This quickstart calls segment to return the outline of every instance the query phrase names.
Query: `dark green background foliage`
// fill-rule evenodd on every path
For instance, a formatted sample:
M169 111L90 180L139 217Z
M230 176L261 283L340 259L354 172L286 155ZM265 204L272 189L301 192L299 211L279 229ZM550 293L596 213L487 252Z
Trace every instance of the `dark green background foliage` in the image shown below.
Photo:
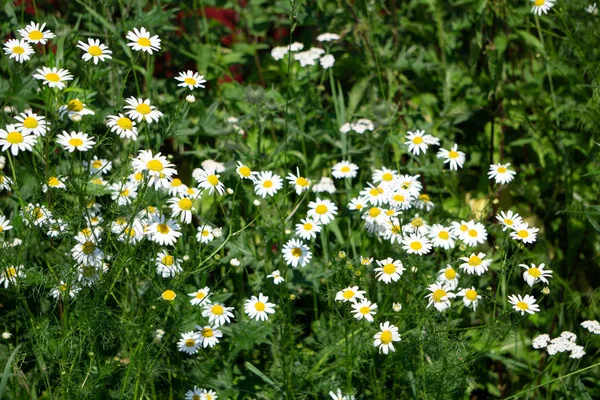
M313 245L314 262L282 287L269 286L264 275L283 264L278 252L287 239L283 230L298 221L287 218L295 203L282 196L278 202L266 202L259 221L218 248L198 248L191 237L178 249L196 264L173 283L180 297L205 284L216 290L215 298L241 311L243 300L262 290L280 305L277 323L246 325L245 320L222 328L226 336L216 348L196 358L178 352L175 343L182 331L190 330L199 315L185 300L168 305L158 297L168 285L155 277L152 265L156 248L150 244L115 255L105 281L67 305L47 296L54 284L46 270L59 267L68 249L38 236L16 223L25 251L1 250L0 264L27 263L28 279L19 291L0 289L0 328L13 333L13 339L0 341L1 398L179 398L194 385L218 390L219 398L316 399L339 387L361 399L505 397L542 385L519 398L600 398L598 367L550 383L555 379L599 362L600 340L578 326L583 320L600 318L599 285L600 222L598 137L600 116L600 18L584 11L587 1L560 1L548 15L535 18L526 0L305 1L301 2L248 0L246 4L206 0L143 2L77 0L15 4L2 0L0 34L6 39L31 20L45 22L58 37L51 41L54 51L31 62L37 67L54 63L69 69L76 78L66 91L66 98L85 97L98 116L89 131L107 142L97 155L114 159L121 149L100 118L123 106L125 97L139 93L153 101L166 116L160 126L170 137L153 148L169 154L184 178L207 157L222 161L244 160L257 168L288 172L296 165L311 178L328 174L332 164L347 156L362 167L357 178L341 190L336 202L347 218L346 204L370 179L371 170L383 166L423 176L427 192L439 206L432 214L437 218L472 218L492 199L492 185L486 176L490 163L511 162L518 178L496 194L498 200L480 216L490 224L497 212L511 208L540 229L539 242L525 248L490 238L490 246L512 246L510 253L520 252L520 262L544 263L555 273L539 314L523 319L513 313L494 315L491 304L502 272L495 270L479 283L485 301L476 313L435 313L412 306L399 316L402 339L391 356L380 356L372 346L372 332L363 330L332 297L350 282L367 286L366 269L357 262L359 254L385 259L392 247L363 234L359 219L335 227ZM407 155L403 143L406 130L422 128L450 145L456 141L468 157L459 175L442 171L431 158L421 163ZM332 73L273 60L269 49L296 41L317 47L316 35L326 32L340 33L342 39L329 45L336 60ZM34 67L17 65L1 57L0 103L43 111L48 101L36 93L37 84L30 77ZM234 233L255 219L251 189L236 191L237 200L227 196L218 206L210 198L202 203L201 217ZM443 258L430 257L417 267L430 275L406 276L395 286L372 287L383 316L394 300L406 304L423 296ZM587 355L579 361L531 349L530 340L542 332L556 336L565 330L575 331L586 344ZM161 37L163 46L158 55L130 60L125 54L127 30L142 26ZM196 103L174 118L184 92L172 77L187 69L198 70L209 82ZM114 51L114 61L96 66L82 62L76 42L88 36L99 38ZM25 159L18 172L22 180L21 193L27 202L40 198L44 171ZM371 135L353 136L351 145L340 140L339 126L362 117L372 119L378 127ZM19 203L3 192L0 203L3 214L18 216ZM76 228L82 228L81 210L66 202L62 207ZM237 116L247 135L242 139L225 123L227 116ZM350 333L356 342L350 355L343 339ZM152 337L158 327L168 332L160 343ZM224 182L236 189L236 174L228 174ZM243 268L231 269L228 260L239 257ZM347 251L349 259L337 258L338 250ZM10 123L7 114L0 114L2 126ZM413 257L405 265L418 265Z

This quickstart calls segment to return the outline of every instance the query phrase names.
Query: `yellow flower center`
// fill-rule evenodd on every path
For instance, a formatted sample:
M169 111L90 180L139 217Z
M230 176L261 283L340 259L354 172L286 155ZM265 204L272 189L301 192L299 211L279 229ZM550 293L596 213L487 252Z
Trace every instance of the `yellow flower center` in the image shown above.
M340 170L342 171L340 172L347 173L351 171L351 168L348 166L342 166Z
M183 198L179 200L178 205L182 210L187 210L185 211L191 210L192 206L192 202L190 199L186 198Z
M170 229L168 225L163 223L161 223L157 225L157 231L162 234L168 234L170 231Z
M430 202L430 198L428 194L421 194L419 197L420 200L428 202L429 200Z
M213 174L214 175L208 175L207 180L212 186L216 186L219 184L219 180L217 176Z
M125 117L122 117L118 119L116 123L121 129L127 130L131 130L133 126L132 122L129 118Z
M208 338L213 337L214 335L213 330L209 327L207 327L203 329L202 333L203 337Z
M83 110L84 109L84 105L83 104L80 100L76 99L72 99L74 100L69 101L67 105L67 109L70 111L74 111L78 112Z
M469 289L465 291L465 296L468 300L475 301L477 298L477 293L475 290Z
M472 237L477 237L478 234L476 230L472 229L471 228L468 232L468 235Z
M529 234L527 230L519 230L517 233L517 235L521 238L526 238L530 235Z
M438 233L438 237L444 240L450 239L449 238L449 233L446 231L441 231Z
M91 46L88 48L88 52L91 56L96 57L102 56L103 53L101 48L98 46L93 45L95 46Z
M432 297L435 303L436 302L441 302L443 297L445 297L447 294L445 290L441 289L437 289L433 292Z
M544 5L546 0L535 0L534 3L536 6L540 6Z
M363 204L359 204L361 203L357 204L356 204L355 208L357 209L355 210L362 210L363 206L364 208Z
M271 188L273 186L273 182L271 180L267 180L263 182L263 187L269 189L267 188Z
M191 339L187 339L185 342L185 345L188 347L193 347L195 344L196 343L195 340Z
M503 167L499 167L497 170L498 173L505 173L507 172L507 168Z
M260 312L264 311L266 307L264 303L259 301L255 303L255 309Z
M325 214L328 210L326 205L322 204L320 205L318 205L315 209L316 213L321 215Z
M145 115L150 113L151 111L151 109L149 105L145 103L140 103L140 104L136 106L136 111L141 114Z
M348 289L343 292L343 297L347 300L349 300L353 298L355 294L353 290Z
M135 237L136 235L136 233L134 229L129 227L125 229L124 233L125 235L129 235L131 237Z
M94 253L96 246L93 242L89 241L86 241L82 246L82 252L87 255Z
M137 42L140 46L144 47L148 47L151 46L151 43L149 39L150 38L142 37L140 38L139 38Z
M452 280L456 278L456 271L452 268L448 268L444 271L444 275L448 280Z
M152 171L159 172L163 170L165 168L160 160L152 159L147 164L147 168Z
M364 306L360 308L359 312L364 315L366 315L370 313L370 307L366 306Z
M539 278L541 275L541 273L539 269L535 267L533 267L528 270L529 275L530 275L535 278Z
M6 270L6 274L8 278L14 278L17 274L16 268L12 267L10 267Z
M38 127L38 123L37 119L31 116L28 116L23 122L23 126L28 129L34 129Z
M189 78L185 78L184 83L188 85L192 85L192 86L197 84L197 82L194 78L188 77Z
M421 227L423 224L423 220L421 218L417 217L411 221L411 225L416 228Z
M529 305L526 303L522 301L519 301L516 305L519 309L524 310L525 310L529 309Z
M514 223L515 222L511 219L505 218L504 221L505 224L509 226L512 226Z
M390 173L387 172L382 175L382 180L385 181L392 181L393 179L393 175Z
M386 345L392 342L392 338L393 336L391 332L392 331L386 330L381 333L380 338L381 342Z
M171 266L174 264L175 260L173 256L169 255L165 255L161 260L162 263L167 266Z
M422 243L415 241L410 244L411 249L417 251L423 248Z
M378 189L374 188L371 188L369 192L371 196L378 196L380 193Z
M303 226L303 229L307 231L311 231L313 228L313 224L309 223L305 223Z
M466 225L464 224L463 223L460 227L460 230L463 232L467 231L468 229Z
M241 166L238 171L242 176L247 177L251 176L251 172L250 168L246 166Z
M130 194L130 190L127 188L126 188L120 192L120 196L123 197L128 197Z
M401 226L397 225L392 225L391 230L392 233L395 234L401 234L402 230Z
M6 140L11 144L18 144L23 142L24 141L23 136L20 132L14 131L11 132L7 134Z
M399 202L403 202L405 201L405 197L403 195L397 194L393 196L394 201Z
M470 256L468 263L470 266L478 266L480 265L482 261L478 256L474 255Z
M94 169L100 169L102 166L102 161L100 160L94 160L91 164Z
M52 187L54 187L59 186L60 182L56 177L50 177L48 181L48 185Z
M163 292L162 297L163 299L168 301L172 301L175 299L176 295L177 294L173 291L171 290L167 290Z
M296 180L296 184L302 187L304 187L308 186L309 183L308 180L303 177L298 177Z
M448 153L448 157L452 159L457 158L459 156L458 152L452 150Z
M303 253L301 248L295 247L297 248L293 248L291 252L292 256L296 257L297 258L301 257Z
M13 47L12 52L12 53L17 54L24 54L25 50L23 47L16 45L18 46Z
M37 41L43 39L43 34L41 31L37 30L33 30L29 33L28 37L30 40Z
M224 308L220 305L213 305L211 309L212 314L217 315L223 315L224 313Z
M369 216L373 218L375 218L379 216L381 212L380 208L374 207L369 210Z
M388 275L389 275L393 274L396 270L396 265L395 265L392 263L387 263L389 264L385 264L383 268L383 272Z
M198 291L195 296L196 299L200 299L200 300L204 298L205 297L205 293L201 291ZM212 308L214 309L214 307ZM214 310L213 311L214 314Z
M54 82L59 82L60 80L60 76L56 73L51 72L51 73L46 74L45 78L47 81Z
M205 228L202 232L202 236L206 237L210 235L210 231L206 229Z
M419 136L418 136L414 138L413 139L413 143L417 145L421 144L422 142L423 144L423 138Z
M83 145L84 143L82 139L78 138L71 138L68 143L70 145L74 147L78 147Z
M62 292L66 292L67 290L67 285L63 283L64 284L60 284L59 289Z

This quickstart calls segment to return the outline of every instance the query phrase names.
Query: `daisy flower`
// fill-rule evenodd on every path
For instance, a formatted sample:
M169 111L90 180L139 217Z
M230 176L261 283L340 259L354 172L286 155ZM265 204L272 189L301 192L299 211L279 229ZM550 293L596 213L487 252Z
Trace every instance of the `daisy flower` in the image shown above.
M11 189L12 181L11 179L1 174L0 175L0 191L5 190L5 191L9 191Z
M268 297L263 295L261 292L258 297L253 296L249 299L245 301L244 308L246 314L252 319L259 321L266 321L268 318L268 314L272 314L275 313L275 304L268 302Z
M161 46L161 40L157 35L151 36L149 32L143 27L139 29L135 28L127 33L126 38L131 41L126 45L131 47L135 51L141 51L146 52L152 55L154 51L160 50Z
M73 77L68 70L64 69L59 69L55 67L51 68L45 67L36 70L37 74L33 75L33 77L39 80L42 80L43 85L46 85L51 88L55 87L60 90L64 89L66 86L65 82L73 79Z
M510 233L511 238L515 240L521 241L526 244L535 242L537 237L537 233L539 232L539 228L531 227L526 223L522 223L513 227L514 231Z
M450 228L444 226L440 224L433 224L429 229L427 235L430 239L434 247L441 247L446 250L452 249L455 245L455 237Z
M303 267L309 263L312 256L309 247L305 245L302 241L295 239L291 239L283 246L282 253L284 258L287 264L293 266L291 267L297 268L298 266Z
M547 14L547 13L554 5L555 0L531 0L532 4L533 2L533 8L532 6L531 12L540 16L543 14Z
M174 257L175 256L170 255L168 251L164 250L157 254L156 259L156 270L157 274L165 278L173 277L184 270L180 267L181 260Z
M78 239L79 243L76 244L71 250L71 254L74 260L81 264L89 266L94 266L101 265L105 257L105 253L99 248L97 243L95 237L90 237L86 239L80 238Z
M365 319L370 322L374 321L373 317L376 313L377 305L376 303L372 303L366 299L362 299L362 302L355 302L351 305L352 307L352 313L354 313L354 317L358 320Z
M177 296L175 292L173 290L167 289L161 294L161 298L166 301L174 301Z
M398 176L398 172L394 170L389 169L385 167L380 168L382 169L376 169L373 173L372 178L374 183L386 185L394 185L396 181Z
M291 183L289 184L293 185L297 195L299 195L304 191L308 190L309 187L311 183L310 180L307 179L300 175L299 170L297 167L296 171L296 175L289 173L287 177L285 178Z
M110 130L118 135L122 139L131 139L135 140L137 138L138 134L136 125L134 121L120 113L116 116L112 115L106 118L106 123Z
M419 197L422 189L422 184L418 181L420 175L401 175L397 177L397 181L402 189L409 191L413 197Z
M13 228L14 227L10 225L10 220L7 219L4 215L0 215L0 234Z
M348 205L348 209L349 209L353 211L361 211L368 203L368 199L364 197L357 197L352 199Z
M202 400L216 400L217 398L216 392L212 390L210 390L202 389L201 394L202 394L201 399Z
M482 223L471 220L466 225L466 230L460 235L460 239L466 244L471 247L473 247L483 243L487 240L487 233L485 227Z
M402 239L403 249L407 251L409 255L410 254L424 255L430 252L432 247L430 242L426 237L421 235L417 233L413 233L408 236L406 236Z
M283 186L283 181L279 175L274 174L270 171L264 171L259 173L258 173L254 179L254 188L256 195L265 198L268 196L274 196Z
M194 331L189 332L181 334L181 338L178 343L178 347L179 351L184 352L188 354L194 354L198 352L198 348L201 346L203 339L198 333Z
M463 303L466 308L471 307L475 312L479 302L482 298L482 296L478 294L474 287L462 289L456 295L463 298Z
M210 196L215 192L222 196L225 192L225 187L223 183L219 180L220 175L217 174L211 170L207 171L201 168L194 169L194 177L198 182L198 186L202 189L209 192Z
M202 327L197 325L196 327L198 334L202 339L202 345L204 348L208 347L212 347L217 344L218 344L219 340L223 335L221 331L216 329L216 327L206 326Z
M336 293L335 301L350 302L355 303L359 299L365 299L364 295L365 291L359 290L359 286L350 286Z
M171 217L175 218L179 217L181 222L185 224L191 223L192 217L192 212L197 211L193 206L192 200L184 196L180 196L178 197L174 197L168 200L169 207L171 208Z
M310 218L305 218L307 219L302 219L300 223L296 225L295 231L298 236L305 240L310 240L316 238L317 234L321 232L322 228L319 223L315 221Z
M167 246L175 244L177 240L181 235L180 227L174 220L168 219L161 215L162 216L154 216L151 221L147 229L147 232L149 240L153 241L163 246Z
M446 286L450 290L455 290L458 285L458 279L459 275L451 265L447 264L446 268L439 270L437 279L437 283L442 284L442 286Z
M166 188L168 192L169 195L174 196L184 194L187 189L187 186L178 178L173 178L168 184Z
M456 142L451 149L452 150L440 149L435 157L443 159L444 164L450 163L450 170L457 170L463 167L466 158L464 152L458 151L458 147Z
M25 219L25 225L30 226L31 221L34 226L40 226L44 224L48 219L52 218L52 212L46 207L37 203L35 205L30 202L22 212Z
M18 122L14 125L19 132L26 134L30 133L37 137L41 136L45 136L49 129L50 124L46 120L44 116L38 115L29 110L24 113L21 113L17 116L15 118Z
M271 278L274 280L274 284L277 285L284 281L284 278L280 275L280 271L279 270L275 270L270 274L265 277L270 278Z
M408 191L404 189L397 189L389 192L387 202L389 206L397 210L407 210L412 207L412 203L413 198L412 194Z
M484 260L486 254L481 252L477 254L473 253L468 257L462 257L459 259L465 262L459 266L460 269L465 270L466 273L471 274L475 274L479 276L487 271L492 262L490 259Z
M25 277L23 270L23 264L18 266L13 266L2 268L0 275L0 285L4 285L4 288L8 288L9 284L16 284L17 278L21 278Z
M83 116L88 115L94 115L95 112L87 108L85 104L78 99L72 99L65 105L60 106L58 110L61 120L66 114L70 120L75 121L80 121Z
M381 186L376 187L369 183L368 182L368 187L364 188L359 194L364 197L368 199L368 200L372 205L379 206L387 203L389 197L386 190Z
M57 136L56 143L62 146L66 150L72 153L76 150L83 152L87 151L93 147L96 143L94 139L90 137L86 134L81 132L77 132L73 131L69 133L63 130L63 133Z
M16 125L7 125L6 130L0 129L0 146L2 151L10 150L10 153L14 156L18 155L19 151L32 151L33 147L37 141L37 137L31 134L18 132Z
M169 178L176 173L172 163L168 162L167 158L159 153L153 155L151 150L140 150L138 156L132 162L132 166L135 172L145 172L150 176L154 178L160 178L162 174L164 177Z
M337 179L352 178L356 177L359 168L356 164L346 161L342 161L335 164L332 168L332 176Z
M63 181L59 178L55 176L50 176L47 181L42 187L42 190L45 194L49 188L56 189L66 189L66 186Z
M193 390L188 390L185 394L185 400L203 400L202 397L202 393L201 388L194 386Z
M186 87L192 90L199 87L201 88L205 88L204 84L206 81L203 75L200 75L196 72L192 72L190 69L186 72L180 72L178 77L174 78L181 83L176 86L182 87Z
M218 327L231 322L231 318L234 318L234 314L231 312L235 309L232 307L227 307L222 304L216 303L210 304L205 304L203 308L202 317L209 317L209 323L217 327Z
M545 264L543 263L539 264L539 266L535 266L532 262L531 267L524 264L520 264L519 266L526 269L523 274L523 278L531 288L536 282L541 281L547 284L549 283L547 278L552 278L553 271L549 270L545 270Z
M60 298L65 298L65 296L72 298L82 289L74 285L69 286L65 282L61 280L59 284L50 292L50 296L57 299Z
M364 258L361 254L360 259L360 261L361 265L366 266L370 265L373 261L373 258L365 257Z
M415 197L414 201L416 208L427 211L428 212L435 207L434 203L430 200L430 196L427 194L421 194L416 198Z
M83 50L84 52L82 59L87 62L93 59L94 64L98 64L99 60L103 62L107 59L112 59L112 51L108 49L106 45L100 43L99 39L94 39L88 38L88 42L78 41L77 47Z
M19 35L23 38L30 43L46 45L48 39L54 38L55 36L50 30L44 31L46 24L44 23L40 26L41 25L32 21L23 29L18 30Z
M503 232L510 228L513 229L516 225L520 225L522 222L522 218L517 213L513 213L510 209L506 213L503 211L498 215L496 217L497 220L500 221L503 226Z
M197 241L203 244L211 243L214 239L213 231L212 227L208 225L203 225L205 226L200 226L197 228L197 232L196 237Z
M397 282L400 278L405 270L401 261L390 258L387 258L383 260L376 260L379 267L374 269L377 278L387 284L391 282Z
M4 45L4 49L5 54L9 56L9 59L13 59L17 62L22 63L30 60L32 54L34 54L34 50L25 39L17 40L19 39L9 39Z
M427 150L429 145L438 144L439 140L431 135L427 134L422 130L418 130L414 132L408 130L406 137L407 140L404 144L408 146L408 151L418 156L421 152L425 154Z
M192 293L190 293L187 295L193 298L189 300L192 305L199 305L206 301L208 301L209 293L210 295L210 290L207 286L203 288L198 290Z
M117 205L122 206L131 204L133 199L137 198L137 186L131 183L127 182L122 182L110 185L109 189L111 192L111 199L117 202Z
M254 175L258 174L257 173L257 172L252 171L249 167L242 163L243 162L238 161L236 169L236 173L243 179L247 179L254 180Z
M90 175L95 175L99 173L102 174L107 174L112 168L112 162L105 159L99 159L95 154L90 162L84 161L82 162L83 166L87 168Z
M455 297L455 294L451 292L450 288L446 286L437 283L429 285L428 289L431 293L426 296L429 300L427 307L434 306L437 310L441 312L445 310L450 307L450 299Z
M326 225L335 219L335 215L337 214L337 207L334 203L329 200L322 200L318 198L313 202L309 202L308 206L309 208L307 216L316 222Z
M512 304L515 311L520 312L522 316L526 313L533 314L540 311L539 307L540 306L536 304L536 300L533 296L529 295L522 296L520 295L512 295L508 296L508 301Z
M488 173L489 179L494 179L497 184L505 184L511 182L516 174L517 173L507 168L512 164L509 163L505 164L496 164L490 165L490 170Z
M123 108L127 110L126 115L130 118L140 123L143 119L149 124L156 122L163 116L163 113L156 109L156 107L152 105L149 99L136 98L132 96L125 100L127 105Z
M593 4L588 5L585 9L586 12L593 15L597 15L598 14L598 10L597 3L593 3Z
M381 353L388 354L389 351L396 352L392 342L397 342L402 341L397 327L393 325L386 321L380 325L380 331L374 335L374 347L379 347L379 352Z

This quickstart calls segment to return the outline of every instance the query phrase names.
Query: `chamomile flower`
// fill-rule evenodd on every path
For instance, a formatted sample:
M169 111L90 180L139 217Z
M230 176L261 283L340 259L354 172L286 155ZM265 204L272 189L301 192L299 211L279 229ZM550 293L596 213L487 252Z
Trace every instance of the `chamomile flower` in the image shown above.
M532 263L530 267L524 264L520 264L519 266L526 269L523 274L523 278L531 288L538 281L544 282L545 284L549 283L547 278L551 278L554 271L544 269L546 264L542 263L537 266Z
M204 287L204 288L198 290L192 293L189 293L188 296L193 297L190 299L190 303L195 306L196 305L200 305L205 302L209 302L208 298L210 293L210 289L208 287Z
M252 319L259 321L266 321L268 318L268 314L272 314L275 313L275 304L268 302L268 296L264 296L261 292L258 297L253 295L250 299L245 301L244 308L245 313Z
M407 190L403 189L396 189L389 192L387 202L389 206L397 210L409 210L412 206L413 195Z
M66 114L70 120L75 121L80 121L83 116L88 115L94 115L95 112L87 108L85 104L78 99L72 99L66 104L59 107L58 111L61 120Z
M49 189L66 189L66 185L64 183L61 179L61 178L54 176L52 176L47 179L46 183L42 186L42 190L45 194Z
M10 224L10 220L5 217L4 215L0 215L0 234L1 234L13 228L12 224L11 226Z
M202 395L200 400L216 400L217 398L216 392L212 390L202 389L201 391L201 395Z
M28 226L34 225L35 226L42 226L48 219L52 218L52 212L45 206L41 205L38 203L35 204L29 203L23 211L22 209L22 214L25 220L25 224Z
M203 338L195 331L191 331L189 332L181 334L181 338L178 343L178 347L179 351L184 352L188 354L194 354L198 352L198 348L202 345Z
M209 347L213 347L214 345L218 344L219 340L223 335L221 331L212 326L206 326L202 327L197 325L196 327L198 334L202 339L202 344L203 348Z
M136 123L129 118L120 113L117 115L111 115L106 118L106 123L108 127L122 139L131 139L135 140L138 135Z
M463 303L466 308L471 307L475 311L477 307L479 302L482 298L482 296L478 294L474 287L470 287L472 288L467 288L459 290L458 294L456 295L463 298Z
M88 38L86 43L82 41L78 41L77 47L84 51L82 58L84 61L88 61L93 60L94 64L97 65L99 61L103 62L107 59L112 59L112 52L107 46L103 44L97 39Z
M31 59L31 55L35 53L33 49L25 39L17 40L19 39L9 39L4 45L4 49L5 54L9 56L9 59L14 59L17 63L22 63Z
M446 268L439 270L437 279L437 283L443 284L441 286L446 286L450 290L455 290L458 285L458 279L460 275L455 270L451 265L447 264Z
M169 178L176 173L176 171L173 164L167 161L167 158L159 153L153 155L151 150L140 150L138 156L132 162L132 166L135 172L144 172L154 179L164 177Z
M127 99L126 100L127 105L123 108L127 110L126 115L130 118L140 123L143 119L149 124L156 122L163 116L163 113L159 111L156 107L152 105L149 99L136 98L132 96Z
M334 203L329 200L322 200L318 198L313 202L309 202L308 206L309 208L307 214L309 218L324 225L328 224L335 219L335 215L337 214L337 207Z
M156 259L156 273L164 278L173 277L184 270L181 267L181 259L178 259L165 250L163 250L157 254Z
M3 285L5 289L11 284L16 284L18 278L22 278L26 276L23 271L24 265L20 265L18 266L14 266L4 267L0 268L0 285Z
M154 216L151 221L147 229L147 232L149 240L153 241L163 246L167 246L175 244L177 240L181 235L180 227L174 220L168 219L161 215L162 216Z
M83 166L87 168L90 175L103 174L107 174L112 168L112 162L105 159L99 159L95 154L92 159L88 162L83 160Z
M450 150L443 149L443 148L439 150L436 156L438 158L443 159L444 164L450 164L450 170L457 170L463 167L466 157L464 152L458 151L458 147L456 142Z
M540 311L539 307L536 303L536 299L532 296L527 294L525 296L517 295L512 295L508 296L508 301L512 304L515 311L520 312L522 316L526 313L533 314Z
M359 168L356 164L346 161L342 161L335 164L332 168L332 176L337 179L352 178L356 177Z
M179 217L180 221L185 224L191 223L192 217L192 213L196 211L192 201L187 197L181 195L178 197L174 197L168 200L169 207L171 208L171 217L175 218Z
M302 241L295 239L291 239L283 246L282 253L284 258L287 264L295 268L299 266L302 267L306 266L310 261L312 257L309 247L305 245Z
M77 132L73 131L69 133L63 130L63 133L57 136L56 143L62 146L66 150L72 153L76 150L83 152L85 152L92 148L96 143L94 139L82 132Z
M404 144L408 146L411 153L418 156L421 152L425 154L427 150L429 145L438 144L439 140L431 135L425 133L425 131L419 130L413 131L408 131L406 137L407 140Z
M401 261L399 260L395 260L392 258L387 258L383 260L376 260L379 267L374 269L377 278L387 284L392 282L397 282L400 278L405 270Z
M365 299L364 295L365 291L359 290L359 286L350 286L336 293L335 301L337 301L354 303L358 300Z
M206 244L211 242L214 240L213 229L212 227L208 225L203 225L205 226L200 226L197 228L197 232L196 237L197 241L203 244Z
M216 327L224 325L231 322L231 318L234 318L234 314L231 312L235 309L232 307L227 307L222 304L218 303L204 304L203 308L202 317L209 317L209 323Z
M116 183L110 185L109 189L111 193L111 199L117 202L117 205L122 206L131 204L133 199L137 198L137 186L129 182L122 182Z
M401 337L398 332L398 328L387 321L380 324L380 331L374 335L374 347L379 347L379 353L389 354L389 351L396 352L392 342L397 342L401 341Z
M531 227L526 223L521 223L513 227L514 231L510 233L511 238L515 240L520 241L527 244L536 242L537 234L539 232L539 228Z
M598 15L598 9L596 1L595 3L591 4L588 5L585 9L586 12L593 15Z
M298 236L305 240L310 240L316 238L317 234L321 232L322 228L320 224L310 218L302 219L300 223L296 225L295 231Z
M419 197L420 193L422 189L422 185L419 179L420 175L398 175L397 181L401 188L410 192L413 197Z
M348 209L352 210L353 211L360 211L364 209L368 204L368 199L364 197L360 196L362 197L357 197L352 199L348 205Z
M72 80L73 77L68 70L64 69L59 69L55 67L51 68L45 67L36 70L37 74L32 76L37 79L42 81L43 85L46 85L51 88L55 87L60 90L64 89L66 86L66 81Z
M11 190L12 180L4 175L0 174L0 191L4 190L7 191Z
M434 247L440 247L447 250L454 248L455 244L455 236L450 227L445 227L440 224L433 224L429 229L427 235L431 241Z
M33 135L19 132L15 125L7 125L6 130L0 129L0 146L2 146L1 150L4 151L10 150L10 152L13 156L17 156L19 152L32 151L33 147L37 143L37 138Z
M308 190L311 183L311 181L300 175L299 169L297 167L296 172L296 176L290 172L286 178L293 186L298 196L304 191Z
M414 233L406 236L402 239L403 249L409 253L407 254L413 254L422 255L426 254L430 252L432 247L431 243L427 237L423 236L418 233Z
M54 33L48 30L44 30L46 23L40 24L31 21L29 25L22 29L18 30L19 35L23 38L30 43L46 45L48 39L51 39L55 37Z
M354 318L358 320L364 319L370 322L374 321L373 317L377 312L378 307L376 303L373 303L366 299L362 299L360 302L356 302L352 303L352 313L354 314Z
M547 13L554 5L555 0L530 0L533 4L531 11L531 12L540 16L543 14L547 14Z
M364 258L361 254L360 259L360 261L361 265L366 266L370 265L373 261L373 258L365 257Z
M201 88L205 88L204 83L206 83L204 76L190 70L186 72L180 72L178 77L174 78L181 83L176 86L182 87L186 87L190 90L200 87Z
M158 35L151 36L150 32L143 27L139 29L135 28L127 33L126 37L130 42L126 45L130 47L135 51L141 51L149 53L151 55L156 51L160 50L161 46L161 40Z
M507 168L511 165L509 162L505 164L496 164L490 165L490 169L488 173L489 179L494 179L497 184L505 184L511 182L516 174L517 173Z
M168 184L166 188L165 188L167 191L169 195L174 196L185 194L187 187L179 178L173 178Z
M50 296L56 299L60 298L65 299L63 298L67 297L73 298L82 288L74 285L67 285L62 279L59 284L55 287L54 287L50 293Z
M270 278L271 278L274 280L274 284L277 285L284 281L284 279L281 275L279 270L275 270L270 274L265 277Z
M377 184L387 185L388 186L395 185L399 173L395 170L389 169L385 167L381 167L383 168L374 170L372 177L373 182Z
M45 117L32 112L31 109L27 111L16 116L15 118L18 122L14 125L18 131L24 134L32 134L36 137L45 136L49 129L50 124L45 118Z
M388 191L392 190L388 190L381 185L376 187L370 183L368 183L368 187L364 188L360 193L360 195L368 199L368 200L372 205L379 206L387 203L388 199Z
M241 162L239 161L238 161L236 169L236 173L238 174L241 179L247 179L254 180L254 176L258 173L254 171L253 171L247 166Z
M268 196L274 196L283 186L283 181L279 175L274 174L270 171L264 171L259 173L258 173L254 179L254 188L256 195L265 198Z
M501 213L495 217L499 221L500 221L503 226L503 232L510 228L511 229L518 225L522 224L522 218L517 213L513 213L510 209L507 212L501 211Z
M188 390L185 394L185 400L204 400L202 397L202 389L195 386L194 386L193 390Z
M471 220L466 225L466 231L461 231L460 238L467 246L473 247L483 243L487 240L487 232L484 225L482 223Z
M493 261L490 259L484 259L486 254L481 252L477 254L473 253L468 257L461 257L460 260L464 261L459 268L463 270L469 274L475 274L479 276L486 272Z
M437 310L441 312L445 310L450 307L450 299L454 298L455 295L448 286L441 285L438 283L429 285L428 289L431 293L426 296L429 300L427 307L434 306Z

